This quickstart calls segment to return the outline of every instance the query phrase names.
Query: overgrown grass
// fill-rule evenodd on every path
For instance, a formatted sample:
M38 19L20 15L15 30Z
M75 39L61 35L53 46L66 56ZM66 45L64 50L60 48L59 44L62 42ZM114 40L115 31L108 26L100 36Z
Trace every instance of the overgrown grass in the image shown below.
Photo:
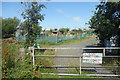
M2 45L3 46L2 51L3 51L2 54L2 61L3 59L2 63L3 67L2 65L2 74L3 78L62 78L61 76L53 75L44 75L40 73L55 72L57 72L55 68L42 68L38 67L38 65L41 66L55 65L53 63L53 59L51 58L36 58L36 65L34 68L32 61L32 56L30 55L25 54L28 53L27 50L27 48L24 55L21 55L20 51L19 50L19 49L24 47L24 41L20 41L16 43L3 42ZM91 37L87 37L80 39L76 39L65 41L58 43L41 42L40 43L39 42L40 46L44 47L48 47L56 45L70 44L74 43L78 43L86 39L88 39ZM54 50L46 50L42 52L36 51L36 55L53 55L55 54ZM64 78L68 78L69 77L63 76ZM21 58L24 57L23 59Z
M24 47L24 43L23 42L13 43L3 42L2 46L3 44L2 52L3 50L2 55L2 78L39 78L46 77L40 73L42 73L47 72L45 73L50 72L57 72L54 68L50 69L48 68L44 69L46 68L41 68L41 66L44 66L53 65L53 59L49 58L40 58L36 59L36 66L33 66L32 57L31 55L25 54L28 53L26 49L26 51L22 56L19 50L19 49ZM45 55L43 54L50 55L54 55L54 50L45 50L45 51L41 53L37 53L40 51L36 51L36 54ZM22 58L23 57L25 58Z

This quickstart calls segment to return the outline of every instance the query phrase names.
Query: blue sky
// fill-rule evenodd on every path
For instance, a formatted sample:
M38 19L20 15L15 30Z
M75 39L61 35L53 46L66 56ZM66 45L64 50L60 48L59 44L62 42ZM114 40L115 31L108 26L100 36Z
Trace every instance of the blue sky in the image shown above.
M46 5L47 9L43 9L42 14L45 14L44 21L43 20L40 24L44 29L48 29L53 28L51 29L58 28L69 28L71 29L80 27L82 29L86 28L87 30L89 26L84 24L89 21L89 20L93 14L94 13L90 11L95 11L95 7L100 3L98 2L49 2L47 3L43 3ZM23 6L21 6L20 2L3 2L2 5L2 17L5 18L11 17L12 19L15 16L20 19L22 19L22 17L21 15L20 15L23 10ZM22 21L24 20L20 20Z

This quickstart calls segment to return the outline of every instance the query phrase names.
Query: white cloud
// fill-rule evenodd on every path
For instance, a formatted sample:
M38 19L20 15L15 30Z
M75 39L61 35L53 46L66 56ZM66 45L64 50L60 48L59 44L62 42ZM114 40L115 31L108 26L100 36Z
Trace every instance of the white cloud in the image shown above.
M80 22L81 20L81 18L80 17L76 17L69 15L63 15L67 18L69 18L73 20L73 21Z
M72 18L72 16L70 15L63 15L68 18Z
M61 13L63 13L63 10L61 9L56 9L56 12Z
M63 13L65 12L61 9L56 9L56 12L61 13L67 18L69 18L74 21L76 22L80 22L82 20L80 19L82 18L73 16Z
M72 17L72 20L78 22L82 21L81 20L81 18L79 17Z

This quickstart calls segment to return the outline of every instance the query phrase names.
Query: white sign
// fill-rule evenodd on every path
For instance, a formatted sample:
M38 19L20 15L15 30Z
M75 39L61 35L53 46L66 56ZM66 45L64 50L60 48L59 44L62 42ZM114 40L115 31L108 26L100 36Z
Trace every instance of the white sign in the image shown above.
M83 53L83 63L87 63L98 64L102 64L102 53Z

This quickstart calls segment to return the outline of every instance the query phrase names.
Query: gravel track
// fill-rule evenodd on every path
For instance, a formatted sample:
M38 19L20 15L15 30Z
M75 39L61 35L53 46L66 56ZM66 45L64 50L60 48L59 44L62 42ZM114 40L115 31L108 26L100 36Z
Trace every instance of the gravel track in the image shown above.
M90 38L80 42L81 43L74 43L69 45L65 45L55 46L58 48L80 48L91 47L95 47L99 42L95 37L91 37L93 38ZM79 58L55 58L54 62L55 66L79 66L80 60ZM57 49L56 51L56 55L70 55L79 56L80 54L80 50L76 49L77 50L71 49L67 49L61 50L63 49ZM92 70L96 72L94 73L101 74L112 74L113 75L113 73L112 73L108 70L107 70L104 68L100 69L96 69ZM63 73L65 73L71 70L72 69L61 68L57 68L58 72ZM90 66L95 67L101 67L101 65L92 64L88 64L82 63L81 66L87 66L92 67ZM91 70L90 68L89 70ZM79 71L78 72L79 74Z

